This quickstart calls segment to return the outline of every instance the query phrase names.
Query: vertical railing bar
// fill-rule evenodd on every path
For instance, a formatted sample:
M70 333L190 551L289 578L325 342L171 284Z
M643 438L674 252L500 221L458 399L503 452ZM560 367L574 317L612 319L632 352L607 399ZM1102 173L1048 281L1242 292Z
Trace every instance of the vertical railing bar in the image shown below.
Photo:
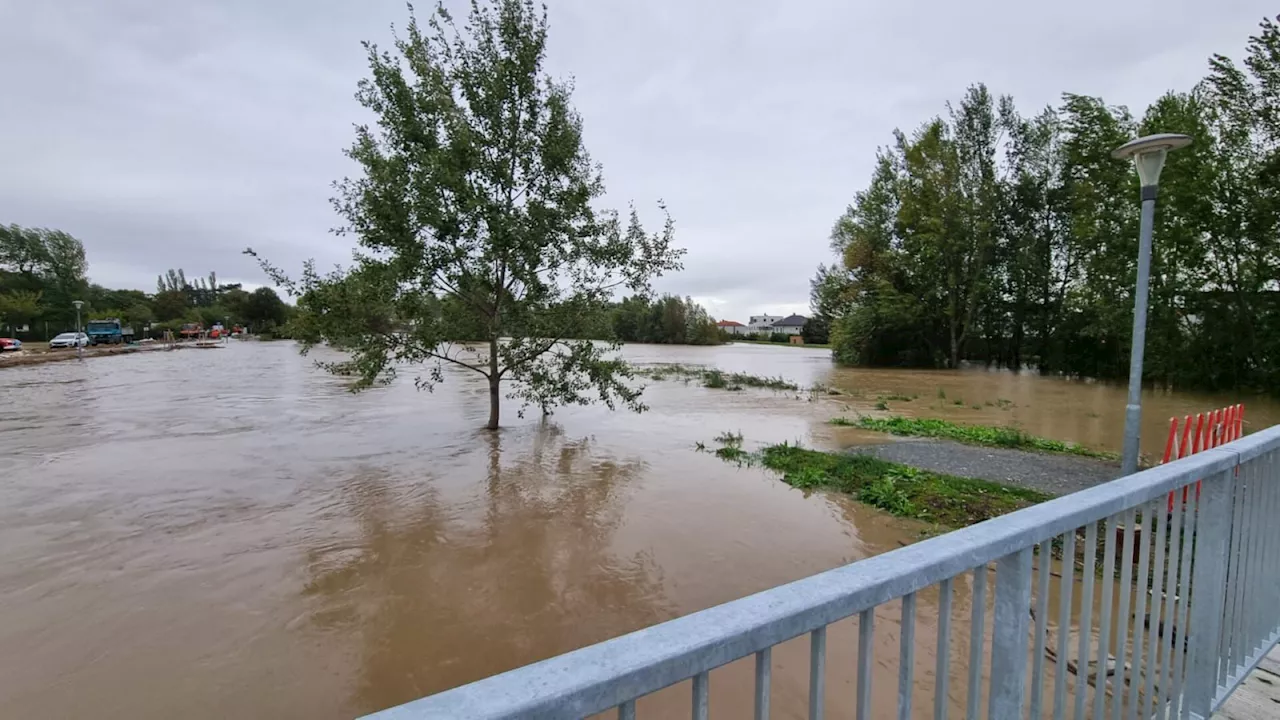
M826 625L810 632L810 672L809 695L809 720L822 720L824 716L825 696Z
M1134 595L1132 658L1132 671L1130 675L1130 700L1125 711L1129 720L1134 720L1137 716L1137 709L1145 699L1140 692L1140 674L1144 668L1143 622L1145 617L1148 595L1148 574L1154 525L1161 508L1155 507L1164 501L1157 501L1142 507L1142 526L1141 539L1137 547L1139 555L1138 573L1133 591Z
M1111 626L1113 621L1112 596L1115 584L1114 568L1116 549L1116 537L1118 513L1105 519L1104 557L1103 570L1101 578L1102 587L1100 611L1098 650L1097 679L1094 691L1094 707L1093 718L1105 718L1107 675L1106 670L1108 658L1111 656L1110 647Z
M1278 479L1274 476L1273 453L1268 453L1254 460L1259 464L1259 472L1262 478L1261 483L1267 494L1267 518L1277 518ZM1263 578L1277 578L1276 556L1277 552L1276 539L1280 531L1280 523L1270 522L1265 524L1266 532L1263 548L1261 552ZM1266 606L1273 609L1280 606L1280 582L1265 582L1264 587L1268 588ZM1269 637L1276 629L1279 623L1272 621L1264 623L1263 627Z
M1231 676L1238 676L1249 656L1253 645L1250 630L1251 603L1253 583L1255 578L1253 568L1255 559L1254 550L1256 533L1257 485L1251 471L1252 463L1246 463L1243 468L1236 469L1245 482L1244 494L1246 498L1242 524L1239 529L1242 544L1241 553L1241 568L1236 619L1233 635L1233 659Z
M901 607L902 615L900 635L899 663L898 720L911 720L911 713L914 661L914 639L916 607L916 594L912 592L903 597Z
M757 652L755 656L756 660L755 667L755 705L754 720L768 720L770 708L771 680L771 646Z
M1129 616L1136 519L1136 508L1131 508L1126 511L1123 519L1124 529L1122 548L1119 606L1116 611L1115 653L1116 657L1116 674L1113 682L1114 686L1112 712L1113 720L1120 720L1130 680L1127 667L1128 645L1131 630Z
M950 630L954 578L947 578L940 583L939 592L938 619L939 618L935 669L934 714L935 720L946 720L949 702Z
M1274 607L1264 605L1261 590L1268 581L1265 575L1261 554L1264 550L1264 527L1271 517L1265 515L1263 511L1266 505L1265 481L1259 465L1261 458L1256 458L1246 463L1245 468L1254 487L1253 519L1250 525L1251 537L1249 583L1246 602L1251 611L1249 615L1251 622L1248 628L1247 657L1252 657L1254 652L1261 649L1264 635L1261 620L1263 613L1269 614Z
M1039 544L1039 568L1036 603L1037 601L1035 636L1033 655L1032 683L1029 717L1040 719L1043 699L1045 648L1049 607L1049 593L1052 570L1052 541L1048 540Z
M1224 685L1231 672L1231 643L1235 621L1238 592L1238 576L1241 572L1239 559L1240 547L1240 535L1238 531L1242 523L1244 499L1238 480L1234 475L1228 485L1231 490L1231 516L1224 530L1227 534L1228 544L1225 582L1223 586L1226 592L1224 617L1221 623L1217 657L1219 661L1214 675L1217 685Z
M1185 505L1180 494L1175 492L1169 536L1169 553L1165 583L1165 594L1161 616L1163 625L1163 659L1157 679L1158 688L1155 709L1159 713L1172 704L1173 699L1170 690L1175 664L1173 658L1174 647L1173 640L1179 629L1176 619L1177 599L1182 590L1178 584L1179 569L1181 557L1180 550L1182 542L1182 520Z
M1087 681L1092 621L1093 595L1095 572L1097 533L1097 521L1087 523L1082 575L1083 585L1081 593L1081 611L1078 634L1077 675L1074 718L1078 720L1084 720L1087 696L1089 686Z
M1167 571L1165 564L1166 555L1165 550L1169 521L1166 515L1167 504L1163 501L1152 503L1150 507L1155 520L1154 527L1155 557L1152 567L1152 586L1147 619L1147 648L1143 694L1140 699L1141 718L1150 718L1156 704L1152 694L1156 687L1155 679L1159 666L1157 654L1160 646L1161 609L1163 605L1163 579ZM1146 711L1149 705L1152 712Z
M1269 579L1276 577L1270 574L1271 544L1274 523L1268 520L1276 517L1272 512L1274 500L1274 483L1269 476L1268 456L1264 455L1256 458L1250 462L1255 464L1262 500L1260 504L1262 521L1259 525L1260 538L1258 572L1259 588L1258 592L1260 604L1264 611L1273 611L1275 607L1273 590L1279 584ZM1269 612L1265 615L1260 615L1258 621L1258 639L1268 638L1273 633L1276 623L1268 619L1274 617L1274 612Z
M1071 600L1074 582L1073 577L1075 563L1074 554L1076 530L1073 529L1063 534L1063 549L1062 570L1059 588L1059 601L1058 641L1056 650L1053 716L1054 720L1060 720L1064 717L1065 703L1065 686L1068 658L1068 636L1071 625Z
M1267 490L1269 502L1266 518L1280 517L1280 478L1276 474L1276 452L1270 452L1256 459L1262 479L1262 485ZM1263 578L1274 578L1280 575L1280 523L1268 522L1266 540L1262 554L1264 565ZM1266 607L1275 609L1280 606L1280 583L1274 582L1267 583L1269 591ZM1269 636L1280 627L1280 622L1273 621L1264 626Z
M1268 581L1264 573L1265 565L1260 554L1265 550L1265 526L1268 520L1263 512L1268 496L1260 465L1261 458L1255 458L1247 463L1252 481L1256 486L1254 510L1254 519L1251 527L1254 538L1251 551L1251 580L1247 602L1252 610L1250 617L1252 621L1248 645L1249 657L1262 648L1264 638L1262 620L1263 612L1270 616L1272 608L1264 606L1261 601L1265 600L1265 589Z
M1271 494L1263 470L1264 457L1258 457L1249 461L1247 465L1251 471L1251 476L1258 488L1254 526L1256 535L1251 576L1253 581L1249 596L1249 604L1251 608L1250 656L1262 649L1263 643L1271 634L1267 619L1274 616L1274 605L1270 605L1271 597L1269 586L1274 583L1266 574L1267 566L1266 557L1268 534L1267 528L1268 522L1273 516L1266 513L1270 505Z
M1022 716L1026 694L1025 684L1031 597L1032 547L1028 547L998 559L994 597L993 634L988 717L997 720Z
M623 703L618 706L618 720L636 720L635 700L631 700Z
M1191 614L1186 627L1195 629L1188 634L1191 641L1187 665L1183 713L1208 717L1219 686L1220 642L1223 626L1223 607L1226 600L1225 571L1221 558L1228 552L1235 479L1233 471L1228 470L1203 480L1198 505L1197 535L1194 549L1192 591L1189 601Z
M1182 566L1179 570L1178 597L1174 615L1176 658L1172 668L1173 678L1171 689L1171 715L1176 718L1182 718L1181 709L1185 707L1182 696L1184 689L1190 645L1190 638L1187 632L1191 592L1192 570L1199 504L1197 494L1189 494L1183 501L1185 521L1181 545Z
M969 670L966 703L966 720L977 720L980 712L980 680L982 675L985 613L985 594L987 575L987 565L983 564L973 569L972 581L971 612L969 646Z
M856 716L857 720L871 720L871 682L873 666L874 607L861 612L859 618L859 652L857 674L857 705Z
M693 676L692 701L692 716L693 720L708 720L709 700L709 673L704 671Z
M1250 518L1252 488L1253 484L1247 476L1247 472L1241 475L1239 468L1233 471L1236 475L1236 492L1240 500L1240 514L1233 523L1231 531L1235 544L1235 572L1230 581L1233 598L1231 605L1231 622L1223 626L1228 645L1225 662L1224 684L1236 676L1241 665L1244 655L1242 651L1243 634L1242 627L1247 610L1246 593L1248 578Z

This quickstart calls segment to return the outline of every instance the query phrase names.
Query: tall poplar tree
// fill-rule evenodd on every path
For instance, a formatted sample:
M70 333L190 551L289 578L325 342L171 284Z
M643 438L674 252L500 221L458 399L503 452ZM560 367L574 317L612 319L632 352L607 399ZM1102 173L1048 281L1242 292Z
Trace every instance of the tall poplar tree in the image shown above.
M501 393L548 412L557 405L599 402L643 410L627 364L611 356L610 346L577 339L579 326L618 292L649 293L652 278L679 268L683 251L674 247L670 217L660 233L647 234L633 208L628 222L593 206L605 191L600 172L583 147L582 122L570 103L571 85L550 78L545 71L547 15L529 0L475 0L462 28L440 5L422 27L413 15L393 54L366 43L372 76L360 83L357 100L377 117L374 127L360 126L348 154L360 167L363 175L336 183L335 209L347 222L339 233L354 235L360 247L351 270L319 275L310 264L296 284L264 261L264 269L299 298L298 330L306 347L325 341L351 352L352 360L330 368L355 374L357 389L388 378L399 365L427 363L429 370L416 381L427 388L442 380L444 365L483 375L489 388L489 429L499 427Z

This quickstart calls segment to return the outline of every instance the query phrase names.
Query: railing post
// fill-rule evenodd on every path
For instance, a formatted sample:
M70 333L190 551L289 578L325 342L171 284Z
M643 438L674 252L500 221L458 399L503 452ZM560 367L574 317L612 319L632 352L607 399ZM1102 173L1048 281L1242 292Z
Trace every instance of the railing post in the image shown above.
M1030 617L1032 559L1033 549L1029 547L1001 558L997 562L989 711L989 717L995 720L1022 716L1025 693Z
M1226 594L1225 577L1231 530L1231 520L1235 475L1233 470L1226 470L1216 477L1204 480L1198 504L1191 591L1189 628L1186 634L1190 639L1185 701L1182 706L1191 717L1209 718L1217 688L1219 651Z

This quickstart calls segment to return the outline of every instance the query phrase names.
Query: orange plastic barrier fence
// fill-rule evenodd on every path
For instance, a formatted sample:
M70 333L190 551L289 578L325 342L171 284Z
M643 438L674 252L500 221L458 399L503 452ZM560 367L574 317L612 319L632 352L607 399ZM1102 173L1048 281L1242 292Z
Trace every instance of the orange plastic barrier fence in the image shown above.
M1180 424L1177 417L1170 418L1170 428L1162 463L1167 463L1232 441L1242 436L1245 404L1238 404L1199 414L1185 416L1181 424L1181 439L1178 438ZM1168 502L1169 513L1173 511L1174 494L1170 492ZM1183 488L1183 501L1187 501L1187 488ZM1197 499L1199 499L1200 483L1196 482Z

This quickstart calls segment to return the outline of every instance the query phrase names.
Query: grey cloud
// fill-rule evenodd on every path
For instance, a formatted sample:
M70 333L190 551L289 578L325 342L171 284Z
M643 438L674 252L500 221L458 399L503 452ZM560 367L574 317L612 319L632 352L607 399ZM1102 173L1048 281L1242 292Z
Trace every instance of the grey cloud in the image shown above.
M662 0L644 3L550 0L552 72L574 78L589 149L604 164L611 206L633 201L654 226L653 202L665 198L677 222L679 242L690 249L684 273L660 280L659 289L708 300L721 318L805 307L813 267L831 259L826 241L832 223L868 177L875 151L897 126L908 130L943 109L974 81L1015 97L1025 112L1056 102L1063 91L1098 95L1139 112L1165 89L1187 89L1204 74L1210 53L1240 54L1246 37L1272 8L1264 2L1218 2L1211 12L1187 0L1158 3L897 2ZM154 276L168 267L261 283L263 277L239 251L249 244L288 268L311 256L326 266L349 258L350 240L331 236L330 182L352 171L341 151L351 140L351 125L364 119L351 94L365 69L360 40L389 41L389 24L403 24L405 6L399 1L305 0L62 0L0 4L0 221L65 228L85 241L95 282L152 289Z

